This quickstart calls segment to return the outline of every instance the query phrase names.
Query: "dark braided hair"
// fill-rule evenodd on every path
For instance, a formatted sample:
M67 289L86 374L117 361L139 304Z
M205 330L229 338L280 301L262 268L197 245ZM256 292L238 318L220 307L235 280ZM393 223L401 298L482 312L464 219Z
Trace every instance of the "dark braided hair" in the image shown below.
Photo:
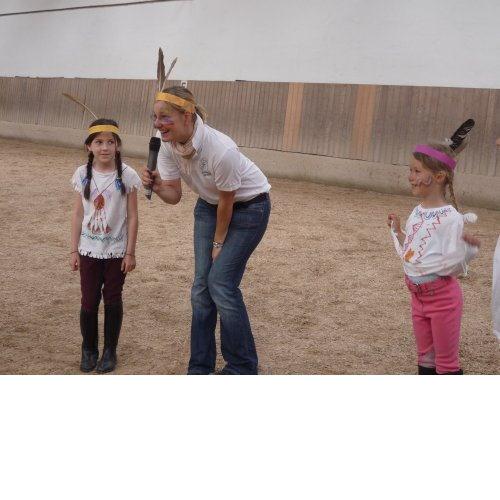
M123 196L126 192L125 186L122 180L122 166L121 155L120 151L117 151L115 157L115 162L117 169L117 178L115 182L117 189L121 190L121 192Z
M94 156L93 152L89 152L88 156L88 160L86 168L86 177L83 182L85 186L84 189L84 198L89 201L90 195L90 187L92 176L92 167Z
M90 195L90 187L92 176L92 167L94 156L90 151L86 168L86 177L83 182L84 186L84 198L89 201ZM122 194L125 194L126 190L122 180L122 164L120 152L116 150L115 161L117 169L116 187L120 190ZM111 119L99 118L91 123L90 127L98 125L112 125L118 127L117 122ZM88 147L99 133L95 133L89 135L85 141L85 145ZM121 139L116 133L112 133L118 147L121 146Z

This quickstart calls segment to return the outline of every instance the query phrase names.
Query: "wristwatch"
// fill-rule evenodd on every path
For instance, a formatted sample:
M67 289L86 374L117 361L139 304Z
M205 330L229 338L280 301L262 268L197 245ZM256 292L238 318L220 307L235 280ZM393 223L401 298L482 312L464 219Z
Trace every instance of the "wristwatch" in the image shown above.
M221 248L223 247L223 243L215 241L213 241L213 247L216 248Z

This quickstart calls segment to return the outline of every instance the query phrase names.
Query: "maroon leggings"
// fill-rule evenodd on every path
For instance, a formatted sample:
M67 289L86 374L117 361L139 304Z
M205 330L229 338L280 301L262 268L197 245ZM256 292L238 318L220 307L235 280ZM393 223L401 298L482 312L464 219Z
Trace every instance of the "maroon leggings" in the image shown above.
M122 290L125 279L125 275L121 270L122 258L99 259L80 255L80 266L81 288L82 295L81 304L81 308L89 312L96 311L99 306L101 298L101 290L105 305L110 305L122 302Z

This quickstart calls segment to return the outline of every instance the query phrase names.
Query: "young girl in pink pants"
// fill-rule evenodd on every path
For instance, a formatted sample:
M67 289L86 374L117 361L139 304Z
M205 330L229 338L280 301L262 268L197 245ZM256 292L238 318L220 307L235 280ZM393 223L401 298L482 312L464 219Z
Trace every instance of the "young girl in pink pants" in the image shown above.
M398 215L389 214L388 219L396 250L403 262L406 283L411 293L413 327L418 355L418 374L462 374L459 358L459 344L462 307L462 292L456 277L466 272L467 263L477 254L479 242L476 238L463 234L464 221L475 222L475 214L462 215L458 211L453 189L453 176L456 163L454 150L459 146L453 142L451 146L439 144L417 145L414 149L408 177L411 187L412 194L420 198L421 202L411 213L403 233ZM446 186L450 190L451 206L446 200Z

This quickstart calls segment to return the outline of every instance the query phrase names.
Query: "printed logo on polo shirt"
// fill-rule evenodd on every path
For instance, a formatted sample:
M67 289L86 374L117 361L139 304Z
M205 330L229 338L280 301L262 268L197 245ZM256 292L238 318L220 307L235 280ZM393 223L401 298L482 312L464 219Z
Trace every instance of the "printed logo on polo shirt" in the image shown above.
M207 158L203 157L205 158L201 158L199 163L202 175L205 176L210 176L211 174L208 168L208 162Z

